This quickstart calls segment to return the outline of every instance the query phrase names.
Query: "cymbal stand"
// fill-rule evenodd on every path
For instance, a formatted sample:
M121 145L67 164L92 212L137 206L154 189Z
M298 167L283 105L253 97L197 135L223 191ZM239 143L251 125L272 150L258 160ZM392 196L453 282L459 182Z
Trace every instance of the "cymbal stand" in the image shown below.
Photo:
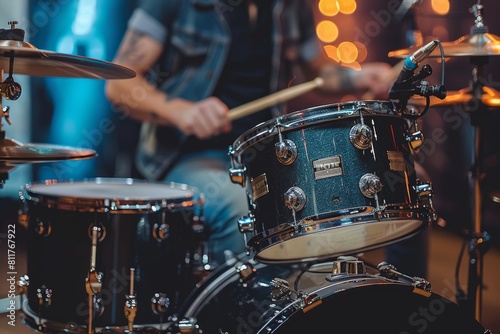
M473 126L474 142L472 156L472 165L468 175L470 198L470 206L471 210L469 234L469 260L467 294L465 297L458 292L457 297L459 303L463 303L467 310L475 316L476 320L481 321L482 310L483 266L483 258L489 248L490 235L485 231L483 231L483 197L481 187L481 177L483 169L484 141L484 126L488 121L488 117L489 113L488 108L483 102L482 97L484 90L483 66L489 62L488 56L471 56L470 61L473 66L471 90L472 94L472 99L467 110L470 114L471 124ZM479 0L477 5L474 5L471 10L475 17L475 23L471 29L471 35L480 34L488 32L488 28L484 25L482 12L484 8Z
M468 176L471 195L471 226L469 232L469 264L466 306L469 311L473 313L476 319L480 322L482 313L483 263L483 258L490 246L490 237L488 233L483 230L483 197L481 187L481 182L482 166L484 150L484 125L487 121L488 109L482 102L483 87L482 80L482 66L488 61L487 57L471 57L471 61L474 65L473 72L472 90L473 94L471 111L469 110L474 133L473 159L471 168Z

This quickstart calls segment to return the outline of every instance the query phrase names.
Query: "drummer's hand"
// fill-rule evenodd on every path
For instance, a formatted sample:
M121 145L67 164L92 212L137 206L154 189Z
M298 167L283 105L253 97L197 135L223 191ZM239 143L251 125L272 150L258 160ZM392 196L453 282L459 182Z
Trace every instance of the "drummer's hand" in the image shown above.
M387 99L389 89L396 78L392 78L393 74L392 68L389 64L380 62L375 62L373 63L367 63L362 65L362 70L354 73L351 80L354 86L359 90L367 90L367 95L374 99Z
M205 139L216 136L222 133L229 132L232 128L230 120L228 116L229 109L221 100L215 97L210 97L199 102L192 102L180 99L174 99L170 101L171 108L171 123L187 135L193 135L200 139Z

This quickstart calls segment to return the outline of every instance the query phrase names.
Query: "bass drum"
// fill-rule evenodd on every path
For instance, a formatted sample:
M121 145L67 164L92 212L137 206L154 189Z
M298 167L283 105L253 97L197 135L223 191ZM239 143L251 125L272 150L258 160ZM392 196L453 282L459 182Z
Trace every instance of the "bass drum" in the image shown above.
M217 269L203 281L187 300L183 318L197 324L203 333L393 333L485 333L485 329L474 319L470 317L455 303L434 293L414 287L411 283L386 278L379 275L377 270L367 267L365 273L355 274L332 274L332 262L302 265L268 265L247 260L237 260L233 259ZM279 281L280 288L271 288L273 281ZM290 286L286 289L285 281Z

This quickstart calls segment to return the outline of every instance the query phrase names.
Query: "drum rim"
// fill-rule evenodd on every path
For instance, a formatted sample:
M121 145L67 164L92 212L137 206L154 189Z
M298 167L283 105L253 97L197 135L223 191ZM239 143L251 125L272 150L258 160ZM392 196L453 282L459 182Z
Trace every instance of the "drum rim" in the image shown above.
M325 122L340 118L357 117L357 111L363 108L363 115L370 116L368 115L388 116L397 116L395 112L396 108L394 102L389 100L371 100L367 101L352 101L322 105L304 109L263 122L246 131L234 141L230 149L230 155L240 155L248 148L258 142L273 136L278 133L278 125L281 132L286 132L293 129ZM389 111L392 113L385 113L377 112L376 109ZM356 108L345 108L347 105Z
M196 188L183 183L169 182L160 182L129 178L96 177L82 180L57 180L53 179L42 181L35 181L26 184L20 193L21 199L44 205L51 208L73 211L96 212L110 212L119 211L120 213L157 211L165 208L171 210L192 207L197 204L200 204L201 199L196 196L198 192ZM165 189L173 189L186 192L182 197L172 198L158 196L149 198L128 196L121 197L117 196L92 196L78 197L78 193L73 196L50 194L44 194L41 190L45 187L56 185L71 185L78 186L78 184L93 185L102 185L104 184L126 186L141 185L151 185L165 187Z
M321 261L335 257L344 254L362 252L386 246L409 238L427 229L429 225L429 212L423 206L413 209L397 210L393 209L384 211L384 219L378 219L375 212L357 214L335 219L326 220L320 223L311 224L312 227L316 226L318 228L308 228L307 233L301 234L290 224L280 224L272 231L268 230L256 234L248 240L247 246L252 250L256 261L268 264L289 264L316 261ZM322 233L326 231L341 228L347 228L350 226L356 226L381 222L389 222L398 220L407 221L420 221L421 223L418 227L400 237L390 238L384 242L372 244L358 249L345 250L339 253L321 255L317 256L305 256L301 258L293 258L281 260L260 257L259 253L271 247L276 246L290 240L305 236L309 234ZM342 226L347 221L350 225Z

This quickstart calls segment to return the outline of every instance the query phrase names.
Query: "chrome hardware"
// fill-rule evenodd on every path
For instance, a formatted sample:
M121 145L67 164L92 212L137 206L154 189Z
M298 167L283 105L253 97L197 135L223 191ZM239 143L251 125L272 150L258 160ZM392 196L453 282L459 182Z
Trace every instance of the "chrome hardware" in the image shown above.
M41 236L48 237L51 233L51 226L50 222L46 223L37 219L37 224L35 228L35 232L39 235Z
M133 333L133 326L137 311L137 303L136 296L134 292L135 288L134 287L135 278L134 274L135 272L135 268L130 268L130 281L129 294L125 295L126 299L124 309L124 315L127 320L128 324L128 331Z
M366 272L365 269L364 262L355 257L351 256L339 256L336 261L333 262L333 272L332 270L333 275L344 274L362 274Z
M286 165L291 165L296 159L298 155L298 152L296 144L292 141L287 139L285 139L275 144L275 152L277 159L281 164Z
M360 180L359 183L359 188L361 192L365 197L370 198L374 198L377 193L381 191L383 186L381 182L379 177L373 174L369 173L363 175Z
M278 135L278 141L275 145L275 152L277 159L281 164L286 165L290 165L294 163L298 155L297 145L293 141L286 139L284 140L282 136L281 131L279 123L277 127Z
M238 262L235 266L236 271L239 275L239 280L245 287L248 282L255 274L257 271L251 264L247 262L247 263Z
M101 242L105 239L106 235L106 230L104 226L100 224L91 224L90 226L89 224L88 232L89 238L92 239L94 231L97 233L96 236L97 239L96 240L97 242Z
M425 183L418 179L417 178L415 187L414 188L418 196L419 200L423 205L423 206L427 208L429 212L430 218L433 221L437 220L437 216L436 212L434 208L432 199L433 195L432 183L431 182Z
M52 297L52 290L48 288L43 285L42 287L37 289L37 294L39 306L40 310L43 310L47 308L51 305Z
M387 278L391 279L396 280L400 277L403 277L413 282L413 286L420 289L430 292L431 290L431 283L426 280L422 278L418 277L412 277L397 271L397 269L392 265L386 262L381 262L377 267L381 275Z
M163 223L161 224L155 223L152 230L153 237L159 242L165 240L169 238L170 228L169 224Z
M409 144L412 151L416 150L421 147L425 139L423 134L418 128L418 120L413 120L412 124L413 132L407 135L406 134L406 139ZM415 112L412 108L411 114L414 116Z
M163 317L167 312L170 306L170 300L165 293L155 293L153 297L151 299L151 306L152 312L156 315L160 316L160 319L164 318Z
M241 233L252 232L254 231L255 216L251 215L247 217L241 217L238 221L239 230Z
M10 118L10 115L9 110L10 112L10 107L8 106L2 108L2 115L5 119L8 124L11 125L13 124Z
M246 169L245 167L241 168L235 168L231 167L229 170L230 178L233 183L242 185L244 187L246 183Z
M232 147L231 145L229 148L230 162L231 160L231 166L229 169L229 173L230 179L233 183L238 184L239 184L243 187L245 187L246 183L246 167L242 166L241 162L237 164L234 156L235 152Z
M20 295L27 295L28 293L28 289L30 282L28 275L24 274L26 275L21 276L18 281L18 291Z
M292 187L286 191L284 195L285 203L286 207L287 207L295 212L299 211L303 209L306 203L306 195L304 191L300 188L298 187Z
M294 291L289 288L289 282L283 279L279 278L275 278L270 282L271 286L271 300L273 301L284 300L290 298L290 297Z
M202 332L199 326L196 322L198 321L194 318L190 318L188 319L183 319L179 321L178 326L179 332L182 334L201 334Z
M369 126L365 125L363 116L362 111L365 109L361 108L359 110L360 119L360 123L356 124L350 129L349 136L350 141L353 146L358 149L363 150L370 148L372 141L373 132Z

